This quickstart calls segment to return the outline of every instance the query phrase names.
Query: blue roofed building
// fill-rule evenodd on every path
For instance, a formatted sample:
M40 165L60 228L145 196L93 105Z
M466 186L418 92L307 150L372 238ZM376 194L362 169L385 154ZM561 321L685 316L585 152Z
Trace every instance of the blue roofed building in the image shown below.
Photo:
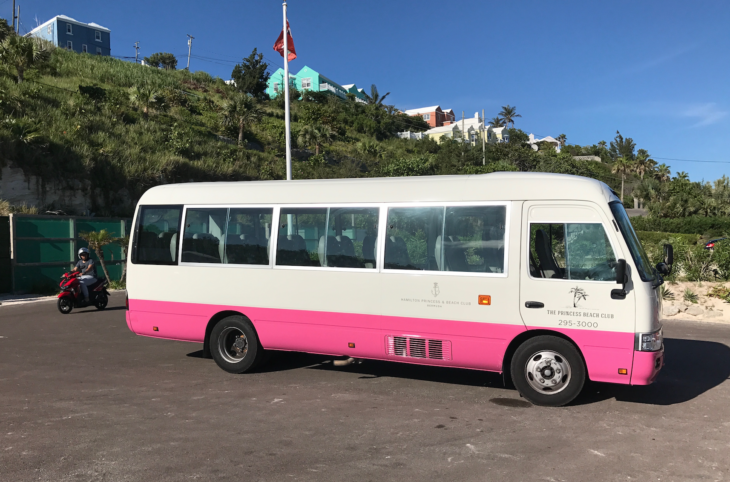
M51 19L32 30L25 36L32 36L48 40L57 47L81 53L89 53L95 55L110 56L110 30L95 23L83 23L62 14Z
M305 65L298 73L294 74L290 72L289 76L290 86L294 86L301 92L307 90L317 92L327 92L342 99L346 99L349 92L355 96L355 100L362 103L366 103L367 98L362 88L359 90L355 84L351 84L343 86L335 82L318 72ZM284 70L280 67L270 78L268 82L266 91L271 99L277 96L284 90Z

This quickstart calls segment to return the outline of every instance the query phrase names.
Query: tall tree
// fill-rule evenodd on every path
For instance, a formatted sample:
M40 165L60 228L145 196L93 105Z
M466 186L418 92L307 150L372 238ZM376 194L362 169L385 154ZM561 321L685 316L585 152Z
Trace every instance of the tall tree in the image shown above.
M564 134L560 134L556 139L559 143L561 147L564 147L566 143L567 139L567 136Z
M241 64L237 64L233 69L231 76L235 83L236 89L240 92L248 94L259 100L267 99L266 90L270 75L267 71L269 64L263 61L263 54L256 53L258 49L254 48L251 54L242 60Z
M389 92L382 96L379 95L379 92L375 84L371 84L371 91L370 95L365 94L366 98L368 104L372 104L378 106L382 106L385 99L390 93Z
M665 182L671 180L671 173L670 166L667 166L664 162L657 167L655 174L656 178L661 182Z
M616 137L611 141L609 151L612 157L615 159L619 157L623 157L630 161L632 161L635 157L635 153L634 153L636 145L632 138L624 138L617 129Z
M298 143L305 146L315 146L315 155L319 155L320 149L323 145L328 144L334 140L334 132L327 126L319 124L315 125L307 125L302 128L299 134Z
M0 19L0 42L1 42L11 35L14 35L13 31L10 25L9 26L6 19Z
M634 169L636 173L640 175L641 180L643 181L645 173L652 173L657 162L650 158L649 152L644 149L639 149L637 153L636 158L634 162Z
M42 63L47 61L50 57L51 44L46 41L36 37L22 37L17 35L11 34L4 39L0 44L0 62L16 69L18 83L22 83L27 70L37 66Z
M238 145L241 146L243 142L243 137L245 129L262 117L263 113L257 104L254 98L246 94L238 93L230 98L223 108L223 124L229 126L234 126L238 127Z
M502 107L502 111L500 111L498 115L505 121L505 125L510 124L514 128L514 120L518 117L522 117L521 115L516 113L516 107L514 106L507 105Z
M493 118L488 122L490 126L497 128L498 127L505 127L505 123L504 119L503 119L498 116Z
M107 245L115 242L117 238L113 237L105 228L97 232L81 232L78 236L87 242L90 248L96 253L107 281L111 281L105 262L103 247Z
M178 62L176 58L173 54L169 53L158 52L153 54L149 57L144 58L145 63L151 66L159 68L163 68L166 70L175 70Z
M616 159L612 167L612 173L621 175L621 200L623 203L624 197L624 185L626 174L630 173L633 169L633 165L632 161L624 157L620 157Z

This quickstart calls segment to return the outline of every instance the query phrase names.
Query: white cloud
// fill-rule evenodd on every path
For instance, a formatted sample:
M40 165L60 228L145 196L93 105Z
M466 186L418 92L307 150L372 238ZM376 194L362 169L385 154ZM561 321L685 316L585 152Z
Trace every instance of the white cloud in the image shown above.
M694 119L695 123L689 127L700 127L714 124L722 120L728 115L728 111L720 109L716 103L706 103L702 104L695 104L688 106L679 112L680 116L685 118Z

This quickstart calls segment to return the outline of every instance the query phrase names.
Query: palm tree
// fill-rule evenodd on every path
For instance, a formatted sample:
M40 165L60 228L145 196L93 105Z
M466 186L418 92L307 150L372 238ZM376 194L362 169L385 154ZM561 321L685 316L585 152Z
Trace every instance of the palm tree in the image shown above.
M510 124L514 128L514 121L516 117L523 117L516 113L516 107L508 105L502 107L502 111L497 115L501 116L504 121L505 125Z
M489 121L489 125L495 128L501 127L505 127L505 123L504 119L503 119L498 116L496 117L495 117Z
M657 162L650 158L649 152L644 149L639 149L636 156L634 169L636 173L640 175L641 180L645 179L644 178L644 174L648 172L653 172L654 168Z
M678 173L677 173L675 177L675 180L684 182L685 181L689 181L689 174L683 171Z
M601 140L598 144L599 147L603 149L605 149L607 144L605 140Z
M12 34L5 38L0 44L0 61L5 64L16 68L18 83L23 83L25 71L37 65L46 61L50 58L50 47L49 43L39 38L33 37L23 37Z
M655 174L656 178L661 182L665 182L670 180L671 176L671 172L670 167L663 163L656 168Z
M78 237L86 241L91 249L95 252L98 258L107 281L111 281L108 271L106 267L104 258L103 247L109 244L116 242L116 238L113 237L110 232L103 228L101 231L95 232L83 232L79 233Z
M243 135L246 128L261 118L263 113L252 96L240 94L234 94L224 106L223 111L223 124L227 126L234 125L238 127L238 145L241 146L243 141Z
M385 99L390 93L389 92L382 96L379 96L379 92L375 84L371 84L371 95L365 94L366 99L368 104L374 104L372 105L382 106Z
M567 139L567 136L564 134L560 134L556 139L559 143L561 147L564 147L566 143Z
M128 256L128 251L130 240L129 234L115 239L115 243L119 245L121 248L124 260L122 267L122 273L121 280L123 283L126 279L127 260Z
M320 147L333 141L334 139L334 133L329 126L318 124L316 125L305 125L301 130L298 137L298 144L306 146L315 146L315 155L319 155Z
M158 90L146 83L141 86L134 86L129 91L129 96L131 103L139 108L142 108L144 118L147 119L149 115L149 110L155 103L159 94Z
M625 178L626 174L631 172L633 168L633 162L624 157L618 157L614 163L612 169L612 173L621 175L622 184L621 185L621 200L623 203L624 195L624 186Z

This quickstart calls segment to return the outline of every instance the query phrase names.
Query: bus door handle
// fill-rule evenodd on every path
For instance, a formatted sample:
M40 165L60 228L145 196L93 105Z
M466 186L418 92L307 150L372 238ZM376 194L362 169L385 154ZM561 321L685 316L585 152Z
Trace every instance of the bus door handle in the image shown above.
M526 301L525 304L526 308L543 308L545 303L533 301Z

